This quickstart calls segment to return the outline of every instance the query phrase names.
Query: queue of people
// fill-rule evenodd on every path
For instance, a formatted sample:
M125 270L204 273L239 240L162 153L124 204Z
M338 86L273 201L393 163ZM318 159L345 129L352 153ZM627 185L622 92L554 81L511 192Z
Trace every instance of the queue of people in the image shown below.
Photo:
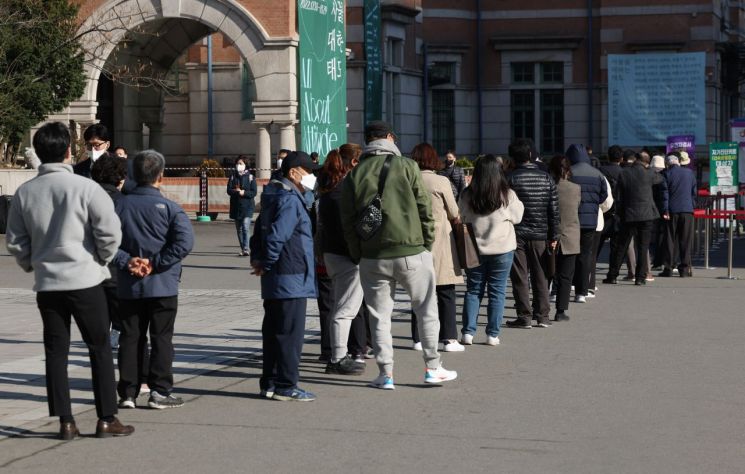
M637 286L646 285L651 223L657 220L664 238L655 253L664 256L664 276L679 258L681 276L690 275L689 227L695 194L693 174L679 165L678 153L667 156L665 170L650 169L649 155L610 147L610 164L601 168L582 144L571 145L565 155L556 155L548 165L540 161L531 140L515 140L510 146L508 160L488 154L478 159L468 186L452 152L442 161L429 143L418 144L406 158L395 145L395 133L387 122L373 121L365 128L365 147L348 143L329 153L322 168L303 152L288 152L279 174L273 174L252 241L251 262L255 274L262 275L262 288L274 288L281 275L294 278L283 287L305 288L303 295L317 298L322 313L322 355L327 373L355 376L364 374L366 357L374 357L379 371L370 386L390 390L395 389L391 321L397 285L411 296L412 347L422 352L425 367L424 382L438 384L456 379L457 373L444 368L440 352L461 352L477 341L477 322L483 296L488 295L485 345L500 345L507 277L511 278L517 317L504 325L513 328L549 328L553 321L569 321L569 302L583 304L596 297L596 262L604 241L611 239L610 270L604 282L613 284L629 247L635 248L632 272ZM297 387L297 369L302 342L299 336L277 339L275 330L265 329L265 353L276 354L277 360L265 362L261 394L283 400L313 400L316 396ZM465 244L458 231L471 241L479 260L466 264L458 247ZM459 336L456 285L466 282ZM271 201L279 189L295 204L279 209ZM265 323L280 318L267 308ZM293 378L282 379L286 366L292 366ZM294 328L304 317L304 312L296 309ZM312 280L319 277L318 289L332 286L316 293ZM623 157L634 165L620 167ZM551 301L556 307L552 322L550 315ZM319 175L317 190L313 174ZM280 379L282 394L277 395Z
M531 140L517 139L509 146L509 159L488 155L478 159L468 186L452 155L441 161L432 145L421 143L404 158L390 124L375 120L365 127L365 145L347 144L329 152L323 165L303 151L282 150L281 165L264 188L253 234L248 236L258 185L240 156L227 187L242 257L249 256L252 273L260 277L264 311L262 327L263 361L260 396L281 401L314 401L316 396L298 385L308 298L319 298L327 374L364 375L367 358L374 358L379 371L369 386L394 391L394 353L391 329L396 287L404 288L411 300L413 348L423 353L423 383L437 385L457 379L458 372L444 368L441 352L457 353L480 341L491 347L500 345L508 274L511 281L517 316L506 328L550 328L551 301L556 303L553 321L568 321L571 290L576 304L596 297L595 266L604 240L610 239L610 270L603 283L616 284L623 261L633 241L635 285L643 286L651 279L649 255L653 229L658 229L654 255L663 268L659 276L691 276L692 225L696 183L682 153L669 153L660 170L660 158L610 147L610 165L597 169L584 145L572 145L546 165L540 161ZM34 135L34 147L42 163L39 176L20 187L9 216L7 247L23 269L33 273L44 329L49 413L60 418L60 439L71 439L80 435L71 412L66 368L71 317L75 320L90 351L98 423L97 437L126 436L135 430L116 419L118 409L135 408L138 395L148 389L150 409L182 407L184 401L173 393L173 339L182 262L194 245L192 226L183 210L160 193L166 159L155 150L140 151L131 161L108 152L108 132L98 124L88 132L90 164L71 166L70 133L65 125L51 122ZM113 322L119 335L119 381L115 384L109 326ZM477 341L479 311L485 294L488 298L485 337ZM459 332L456 285L466 283ZM462 257L469 242L476 259Z

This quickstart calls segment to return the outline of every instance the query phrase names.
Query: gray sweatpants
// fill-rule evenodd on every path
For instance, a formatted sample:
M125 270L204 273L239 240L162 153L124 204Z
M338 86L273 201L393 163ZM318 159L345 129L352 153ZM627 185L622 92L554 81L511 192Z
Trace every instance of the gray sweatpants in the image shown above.
M436 295L436 282L433 264L433 258L431 252L424 252L413 256L390 259L362 259L359 266L364 298L370 314L370 323L376 360L381 373L393 374L393 344L391 332L391 319L394 306L396 283L400 283L410 296L412 308L417 318L426 368L435 369L440 366L440 356L438 352L439 322Z
M330 253L323 253L324 261L329 276L332 280L333 288L334 304L331 314L331 340L333 352L332 359L337 361L345 357L348 352L347 344L352 322L359 312L363 299L363 292L360 280L359 267L347 257Z

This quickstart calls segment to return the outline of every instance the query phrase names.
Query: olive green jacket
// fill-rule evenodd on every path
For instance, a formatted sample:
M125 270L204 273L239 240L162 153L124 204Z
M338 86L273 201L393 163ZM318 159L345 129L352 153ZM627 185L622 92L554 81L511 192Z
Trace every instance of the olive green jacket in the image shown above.
M361 241L355 230L358 217L377 193L379 175L386 157L390 154L379 150L377 154L363 154L359 164L343 180L340 207L344 235L353 261L358 262L360 258L377 259L397 258L419 254L424 251L431 251L434 240L434 221L429 190L425 186L418 166L413 160L396 155L392 160L382 198L383 225L369 241Z

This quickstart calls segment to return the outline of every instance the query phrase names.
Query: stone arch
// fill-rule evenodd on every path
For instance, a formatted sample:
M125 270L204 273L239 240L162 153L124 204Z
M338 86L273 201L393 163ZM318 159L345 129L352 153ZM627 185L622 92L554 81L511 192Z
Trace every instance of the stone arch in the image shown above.
M94 122L97 111L97 93L100 74L106 62L129 31L157 22L171 19L195 21L205 27L204 35L216 32L222 33L248 63L253 74L257 100L253 103L254 121L257 127L257 147L256 154L262 168L269 168L270 156L269 134L274 123L280 127L281 148L295 148L295 126L297 118L296 50L298 42L296 37L271 37L258 19L236 0L108 0L99 5L79 28L87 56L86 74L88 79L84 93L80 100L71 103L63 113L49 118L64 118L82 123Z

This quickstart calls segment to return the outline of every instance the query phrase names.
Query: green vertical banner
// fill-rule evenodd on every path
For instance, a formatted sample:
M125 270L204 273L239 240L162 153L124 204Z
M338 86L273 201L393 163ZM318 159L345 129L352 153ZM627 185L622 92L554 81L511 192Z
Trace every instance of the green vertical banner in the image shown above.
M382 43L381 30L381 15L380 0L365 0L364 4L365 52L366 63L365 78L365 123L382 119L383 83L383 73L381 47Z
M346 95L346 41L344 0L298 0L298 10L300 81L300 117L302 151L319 153L321 162L325 160L327 153L345 143L347 138Z
M709 179L710 193L714 194L718 192L725 194L735 194L738 190L738 152L739 146L737 142L719 142L710 144L710 175Z

